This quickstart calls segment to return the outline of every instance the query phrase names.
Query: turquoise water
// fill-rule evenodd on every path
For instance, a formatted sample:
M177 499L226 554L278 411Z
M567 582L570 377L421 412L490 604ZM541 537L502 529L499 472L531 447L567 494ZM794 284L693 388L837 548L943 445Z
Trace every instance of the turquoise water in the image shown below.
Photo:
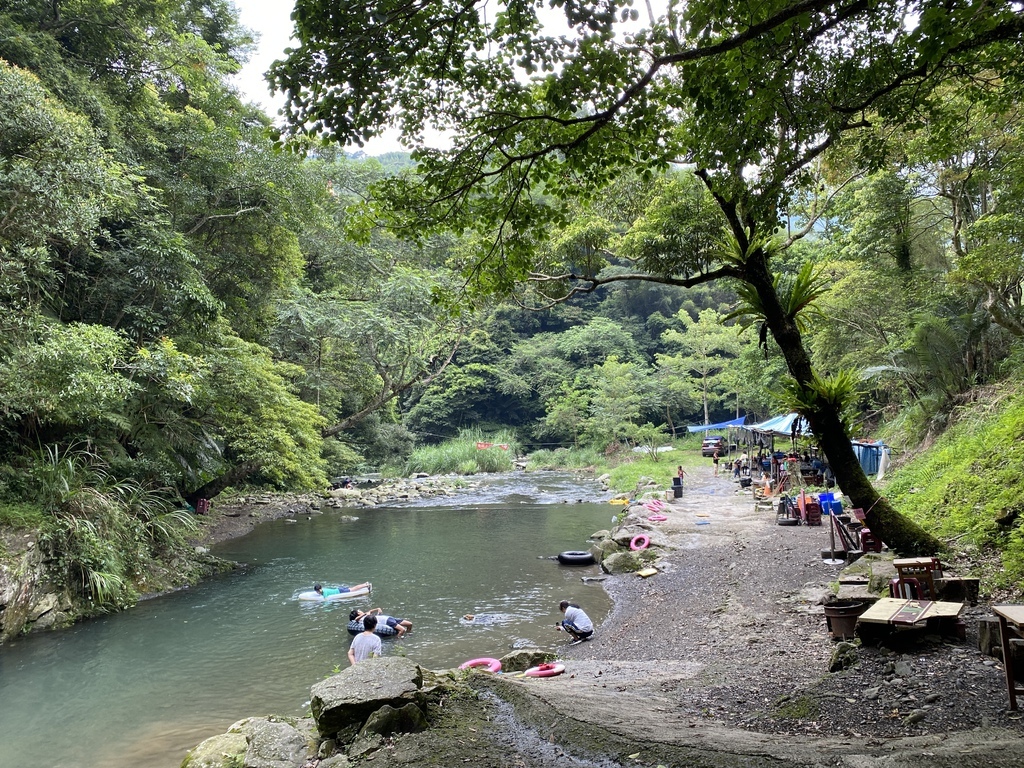
M0 768L48 763L70 768L177 767L188 749L245 716L265 714L301 715L307 711L310 685L347 664L347 616L351 607L379 606L392 615L412 620L415 629L402 639L384 639L384 654L402 654L432 669L448 668L478 656L499 656L520 645L556 649L566 638L554 630L559 599L575 598L598 623L611 605L601 586L582 584L581 576L598 574L597 566L565 567L550 559L561 550L587 549L587 537L596 529L608 527L617 508L601 503L575 503L579 497L600 498L596 488L569 477L547 473L496 477L464 495L410 506L339 511L264 524L247 536L219 546L215 554L247 564L242 569L187 590L144 602L130 611L81 624L69 630L24 638L0 648ZM322 605L294 599L318 580L325 584L373 582L371 597ZM488 623L468 625L459 619L467 613L488 615ZM342 521L342 515L359 515L356 521Z

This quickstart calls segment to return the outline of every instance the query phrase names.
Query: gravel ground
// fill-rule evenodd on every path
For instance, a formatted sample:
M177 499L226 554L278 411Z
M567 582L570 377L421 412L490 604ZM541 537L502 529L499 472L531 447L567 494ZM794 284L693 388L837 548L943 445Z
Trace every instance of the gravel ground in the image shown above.
M761 733L843 737L867 744L891 737L939 734L996 726L1022 733L1021 714L1009 711L1001 662L980 653L977 646L977 619L990 614L985 606L966 607L967 641L916 632L902 632L882 645L856 648L856 665L834 674L828 671L836 644L828 635L821 604L841 568L823 563L819 551L827 545L827 528L776 526L774 512L755 509L752 495L727 478L713 478L709 470L689 484L682 499L670 503L666 521L656 524L674 546L658 564L660 573L650 578L616 577L606 584L616 606L590 642L564 648L564 658L576 660L580 680L601 678L603 687L657 700L659 709L696 724L719 724Z

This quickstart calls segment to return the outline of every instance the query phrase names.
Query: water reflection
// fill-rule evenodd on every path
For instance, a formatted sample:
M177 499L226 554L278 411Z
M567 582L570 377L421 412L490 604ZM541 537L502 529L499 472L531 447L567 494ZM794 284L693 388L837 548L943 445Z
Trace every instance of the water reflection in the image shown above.
M579 498L597 499L597 489L563 474L517 475L493 479L460 496L401 504L387 509L348 510L265 524L248 536L219 547L216 554L248 564L243 569L175 594L144 602L131 611L89 622L64 632L24 638L0 649L0 766L33 765L44 743L47 760L72 768L171 767L179 765L186 749L251 714L304 714L311 684L346 663L348 610L380 605L389 614L412 619L415 628L405 638L384 640L385 653L401 653L430 668L449 668L468 658L502 655L512 648L537 645L553 649L566 640L553 630L561 598L576 598L598 622L610 605L602 588L582 584L580 576L598 574L597 566L567 567L552 559L559 551L585 548L589 533L608 526L615 509L603 503L573 503ZM370 599L307 604L293 598L315 582L355 584L367 580L375 585ZM467 613L490 618L472 624L462 619Z

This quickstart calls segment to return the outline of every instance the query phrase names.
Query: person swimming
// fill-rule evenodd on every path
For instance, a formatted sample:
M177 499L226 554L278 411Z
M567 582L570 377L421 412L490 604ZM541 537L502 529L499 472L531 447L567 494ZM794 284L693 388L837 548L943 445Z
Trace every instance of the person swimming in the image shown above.
M368 581L351 587L345 586L341 586L334 588L325 588L319 583L315 583L313 589L316 593L322 597L330 597L335 595L371 589L371 585Z

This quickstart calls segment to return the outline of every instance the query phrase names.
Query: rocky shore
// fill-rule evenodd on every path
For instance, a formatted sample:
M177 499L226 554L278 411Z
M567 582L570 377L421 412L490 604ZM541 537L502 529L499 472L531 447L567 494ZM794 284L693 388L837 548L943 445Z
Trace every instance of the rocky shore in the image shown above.
M398 666L405 685L396 710L413 703L422 715L404 727L349 723L344 733L332 731L341 720L306 719L288 724L266 717L241 722L221 739L233 739L234 752L206 742L185 761L190 768L234 765L325 768L382 759L392 766L555 766L841 766L848 768L911 766L1024 766L1024 724L1019 713L1009 711L1001 661L978 650L978 625L988 613L984 603L965 607L966 639L907 630L879 645L839 644L829 638L821 605L833 592L841 570L822 561L823 528L775 526L774 513L756 509L750 495L709 472L694 476L682 499L670 501L657 524L634 515L631 530L649 530L653 545L645 563L657 569L648 579L629 573L610 577L606 585L616 604L592 641L560 649L566 673L552 678L525 678L516 674L421 670L412 659L380 660ZM330 685L332 691L350 690L358 667L342 671ZM288 734L289 758L274 750L268 732Z
M324 510L369 508L392 502L451 495L472 488L474 484L473 479L459 476L419 477L388 479L371 486L296 494L265 493L245 494L214 501L208 514L200 517L200 530L196 538L196 545L204 547L243 535L262 522L291 516L321 514Z

